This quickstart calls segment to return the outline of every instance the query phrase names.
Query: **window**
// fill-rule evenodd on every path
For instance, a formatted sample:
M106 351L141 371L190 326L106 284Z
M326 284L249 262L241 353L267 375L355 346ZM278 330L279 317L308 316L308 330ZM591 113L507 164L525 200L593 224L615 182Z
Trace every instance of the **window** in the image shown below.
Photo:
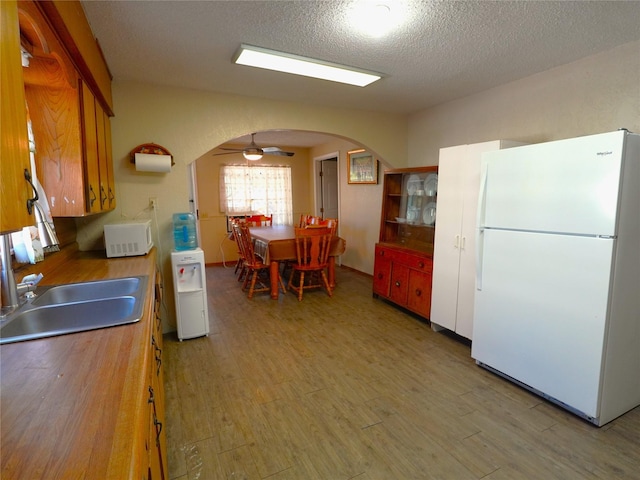
M293 225L291 166L271 166L227 165L220 168L220 205L227 215L235 215L258 214L273 215L273 225Z

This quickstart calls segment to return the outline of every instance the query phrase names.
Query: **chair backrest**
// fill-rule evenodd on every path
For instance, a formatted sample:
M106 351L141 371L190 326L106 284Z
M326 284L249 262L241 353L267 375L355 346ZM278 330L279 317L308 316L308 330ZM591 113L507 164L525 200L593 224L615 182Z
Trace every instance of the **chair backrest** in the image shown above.
M240 243L240 239L238 233L238 224L240 224L236 221L234 219L231 223L231 230L233 238L233 239L236 243L238 247L238 249L242 254L242 248Z
M251 236L249 229L249 225L246 223L238 223L233 225L234 230L236 235L239 240L238 244L241 252L246 262L250 263L254 263L256 260L252 241Z
M316 269L324 268L328 263L332 233L330 228L295 228L295 233L296 253L298 266L303 266L311 269L318 268Z
M264 226L272 226L273 215L268 216L266 215L259 214L250 216L245 219L247 223L251 226L255 227Z
M320 225L322 221L321 217L316 216L308 214L302 214L300 220L299 226L300 228L304 228L310 225Z
M333 235L337 235L338 219L336 218L326 218L328 219L323 219L320 223L320 225L325 226L329 228L331 228L332 232Z

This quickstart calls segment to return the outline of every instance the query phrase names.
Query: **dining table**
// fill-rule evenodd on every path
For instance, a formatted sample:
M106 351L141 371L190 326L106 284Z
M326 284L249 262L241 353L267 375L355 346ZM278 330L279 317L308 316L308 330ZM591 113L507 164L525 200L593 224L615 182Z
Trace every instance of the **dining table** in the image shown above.
M250 227L250 231L253 242L254 252L265 264L269 264L270 270L270 294L272 299L278 299L279 295L278 279L280 262L287 261L297 261L295 241L295 227L286 225ZM331 241L328 265L328 280L331 288L335 288L335 270L336 258L344 253L346 246L346 241L338 236L334 236Z

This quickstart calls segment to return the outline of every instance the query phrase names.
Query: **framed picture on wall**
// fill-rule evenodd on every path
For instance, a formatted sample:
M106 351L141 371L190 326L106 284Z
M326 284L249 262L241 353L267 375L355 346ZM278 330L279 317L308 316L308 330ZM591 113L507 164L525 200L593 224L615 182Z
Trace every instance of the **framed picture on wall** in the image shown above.
M349 184L378 184L378 160L369 152L364 149L360 149L347 152L347 169L348 167L347 178Z

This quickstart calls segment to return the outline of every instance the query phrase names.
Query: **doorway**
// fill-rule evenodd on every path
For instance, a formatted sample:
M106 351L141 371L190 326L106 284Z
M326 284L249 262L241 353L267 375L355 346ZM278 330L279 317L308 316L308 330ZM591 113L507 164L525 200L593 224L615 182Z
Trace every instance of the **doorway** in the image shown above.
M314 158L314 186L316 193L316 210L315 214L324 218L339 218L339 153L335 152L320 157Z

